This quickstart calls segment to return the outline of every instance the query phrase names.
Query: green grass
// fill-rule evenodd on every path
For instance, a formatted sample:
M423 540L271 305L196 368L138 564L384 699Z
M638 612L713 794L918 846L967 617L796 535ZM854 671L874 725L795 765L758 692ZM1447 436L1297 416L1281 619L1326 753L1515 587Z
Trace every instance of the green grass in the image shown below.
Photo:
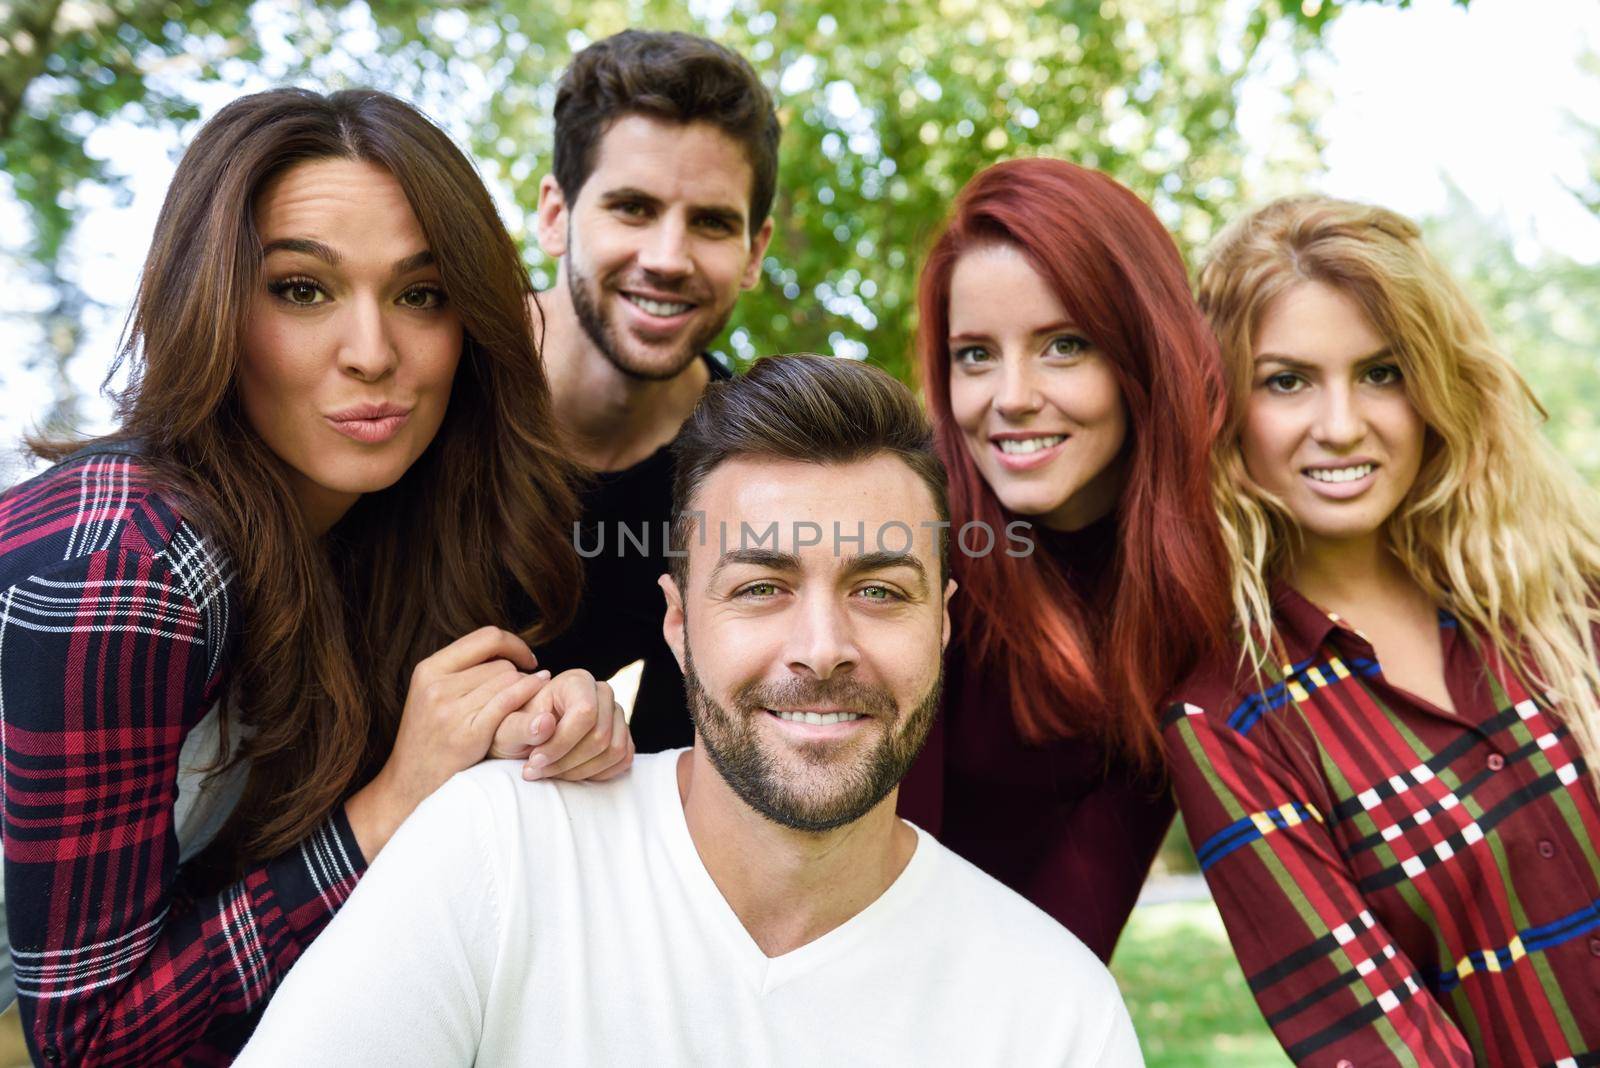
M1126 1001L1149 1068L1282 1068L1290 1064L1259 1013L1234 957L1220 919L1211 901L1146 906L1135 910L1111 964Z

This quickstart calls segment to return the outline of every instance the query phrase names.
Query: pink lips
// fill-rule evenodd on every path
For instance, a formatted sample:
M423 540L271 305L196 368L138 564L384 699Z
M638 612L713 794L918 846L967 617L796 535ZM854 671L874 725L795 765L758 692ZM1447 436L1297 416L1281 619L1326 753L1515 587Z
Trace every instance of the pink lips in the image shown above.
M1033 432L1008 432L990 436L990 444L995 458L1005 469L1015 472L1021 472L1042 466L1058 455L1071 438L1071 434L1062 434L1063 440L1054 445L1030 453L1016 454L1005 452L1001 447L1001 440L1028 440L1052 435Z
M368 444L382 443L394 437L409 417L411 409L393 403L373 404L369 403L350 407L324 416L329 424L338 432L357 441Z
M1329 500L1348 500L1361 495L1374 484L1379 468L1379 464L1361 457L1354 462L1340 465L1336 467L1329 465L1319 465L1302 469L1302 476L1315 494ZM1326 482L1312 477L1309 472L1313 470L1336 470L1348 467L1369 466L1373 467L1371 471L1359 478L1343 482Z

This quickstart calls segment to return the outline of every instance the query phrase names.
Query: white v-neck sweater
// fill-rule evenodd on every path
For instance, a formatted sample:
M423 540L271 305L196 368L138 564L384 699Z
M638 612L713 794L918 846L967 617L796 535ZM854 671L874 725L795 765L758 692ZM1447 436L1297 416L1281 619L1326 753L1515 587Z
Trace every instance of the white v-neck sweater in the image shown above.
M515 761L487 763L458 775L419 808L384 849L338 915L286 977L238 1065L551 1065L888 1065L1123 1066L1143 1064L1129 1019L1110 973L1076 938L1040 911L921 832L910 864L878 899L842 926L797 950L769 960L751 939L702 864L687 827L676 780L677 751L638 757L630 774L605 784L525 783Z

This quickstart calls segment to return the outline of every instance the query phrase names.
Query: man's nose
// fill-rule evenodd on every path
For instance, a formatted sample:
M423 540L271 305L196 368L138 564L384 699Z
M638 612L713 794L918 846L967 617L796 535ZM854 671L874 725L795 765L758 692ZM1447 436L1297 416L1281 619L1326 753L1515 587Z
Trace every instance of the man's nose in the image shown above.
M661 218L650 230L638 254L638 262L641 268L651 274L667 277L681 277L693 272L693 263L689 248L688 233L683 221L669 213Z
M831 591L818 593L802 598L789 640L788 659L791 670L799 671L819 679L828 679L837 672L849 672L859 661L859 651L855 643L854 629L847 606Z

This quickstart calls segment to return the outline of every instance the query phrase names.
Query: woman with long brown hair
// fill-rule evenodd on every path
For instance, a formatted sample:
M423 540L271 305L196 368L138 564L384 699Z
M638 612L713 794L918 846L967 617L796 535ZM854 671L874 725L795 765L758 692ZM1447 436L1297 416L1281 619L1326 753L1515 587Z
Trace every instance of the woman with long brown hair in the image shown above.
M569 618L577 592L572 475L550 426L547 391L526 311L529 280L474 168L441 131L404 103L380 93L283 90L243 97L204 125L178 167L157 225L122 355L133 362L117 434L87 443L34 442L57 466L0 497L0 744L4 750L5 903L18 1003L33 1057L47 1063L225 1061L281 978L414 805L451 775L495 752L528 757L528 776L602 777L621 772L632 757L626 730L604 687L580 672L550 680L506 619L505 591L518 586L538 612L527 638L550 634Z
M950 477L953 571L957 581L943 725L902 791L902 813L1063 922L1104 959L1109 958L1173 814L1161 776L1157 705L1166 688L1221 644L1227 613L1225 553L1208 496L1207 457L1220 420L1221 372L1215 342L1191 296L1182 257L1151 209L1104 173L1040 157L995 164L967 184L929 255L920 283L918 342L927 400Z

